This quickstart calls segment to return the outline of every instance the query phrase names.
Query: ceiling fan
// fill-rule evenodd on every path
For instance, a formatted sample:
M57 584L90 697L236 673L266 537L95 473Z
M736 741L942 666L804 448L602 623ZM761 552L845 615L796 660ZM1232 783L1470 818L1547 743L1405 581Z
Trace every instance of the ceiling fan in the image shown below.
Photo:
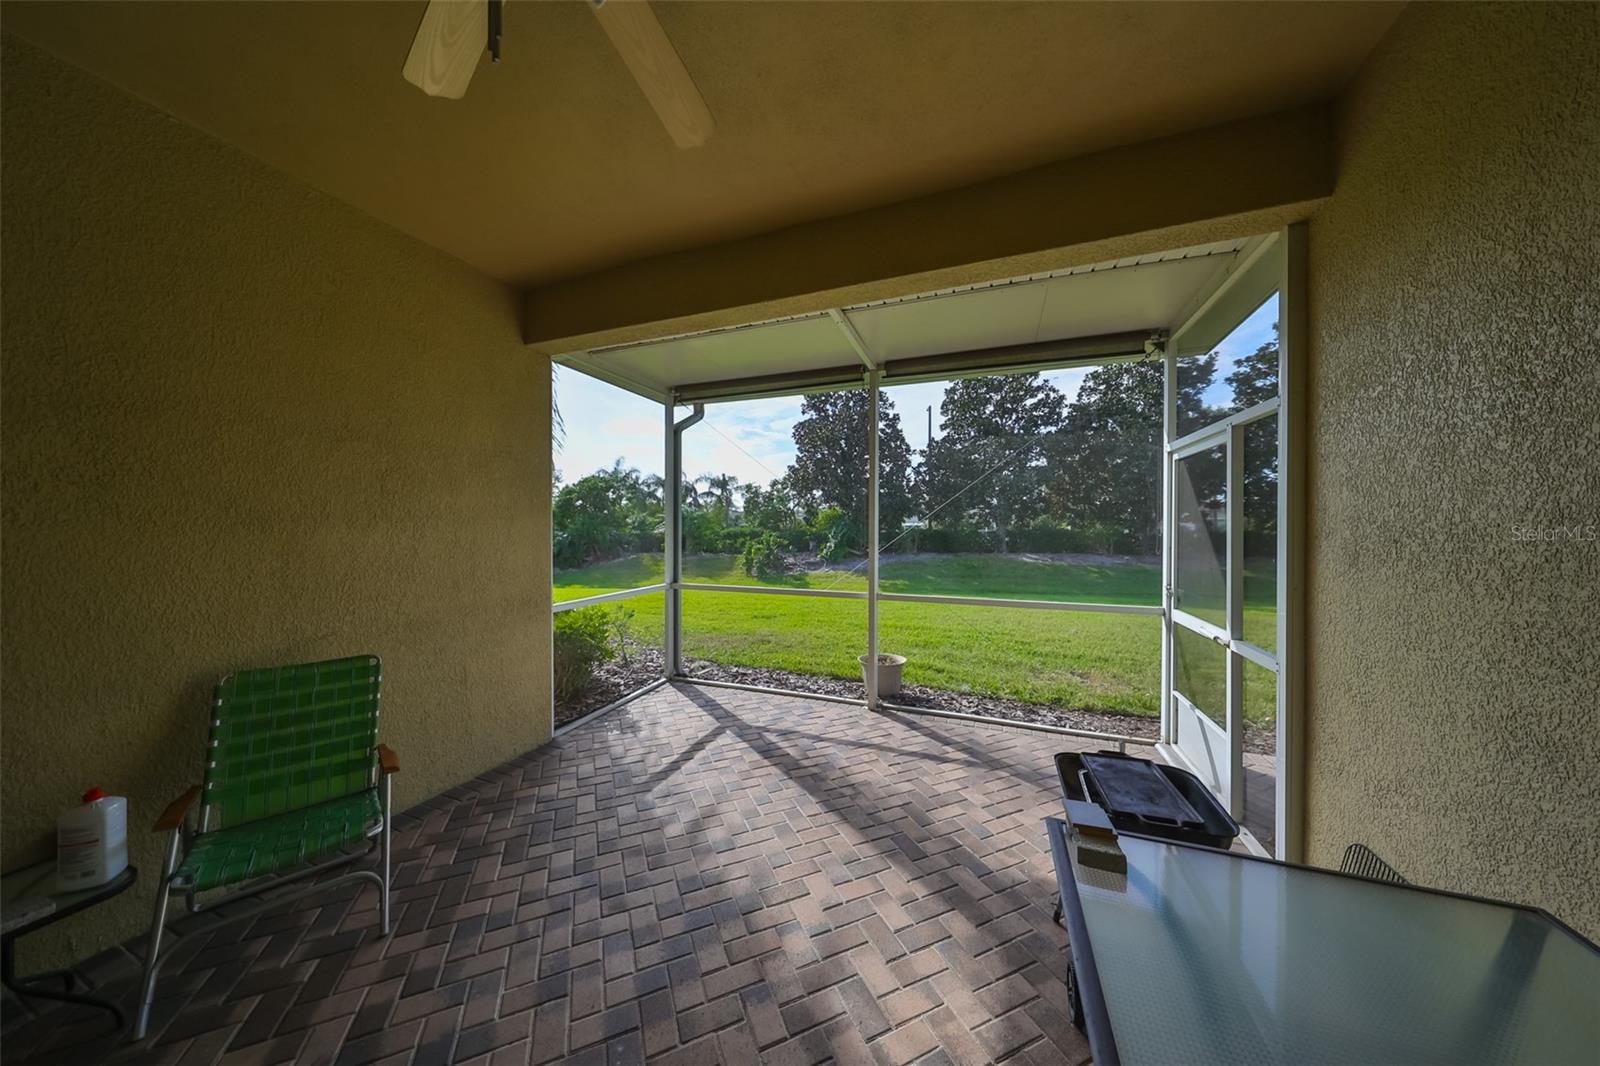
M714 119L647 0L586 0L611 42L678 147L689 148L702 145L714 130ZM493 61L499 63L504 0L430 0L403 68L403 77L429 95L460 99L464 94L484 50L489 50Z

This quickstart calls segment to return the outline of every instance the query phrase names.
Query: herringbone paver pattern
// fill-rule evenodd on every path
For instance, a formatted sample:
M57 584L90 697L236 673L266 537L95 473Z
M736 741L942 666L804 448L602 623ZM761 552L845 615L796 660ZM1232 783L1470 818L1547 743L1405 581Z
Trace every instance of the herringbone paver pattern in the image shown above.
M1089 1050L1066 1020L1064 934L1051 921L1055 887L1040 820L1059 809L1050 753L1075 745L1068 738L868 711L836 704L684 685L664 688L397 818L394 935L376 935L373 891L344 885L293 909L213 931L197 923L165 970L147 1042L134 1046L103 1037L105 1016L72 1009L10 1024L3 1040L7 1063L81 1061L188 1063L545 1063L820 1063L1085 1062ZM131 1002L137 961L125 952L97 960L100 990Z

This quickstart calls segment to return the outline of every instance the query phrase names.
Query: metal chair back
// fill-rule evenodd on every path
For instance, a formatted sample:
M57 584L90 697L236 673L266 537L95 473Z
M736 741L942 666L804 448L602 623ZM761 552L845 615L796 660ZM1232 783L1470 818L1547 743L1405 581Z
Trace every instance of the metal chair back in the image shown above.
M1404 885L1410 882L1363 843L1353 843L1345 850L1340 866L1340 872L1379 881Z

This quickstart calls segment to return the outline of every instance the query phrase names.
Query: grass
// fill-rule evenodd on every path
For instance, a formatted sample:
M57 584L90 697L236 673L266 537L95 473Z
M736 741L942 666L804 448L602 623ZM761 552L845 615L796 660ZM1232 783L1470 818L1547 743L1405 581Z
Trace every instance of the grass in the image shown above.
M884 651L906 655L906 682L949 690L1094 711L1152 716L1158 714L1160 619L1152 616L886 602L880 604L880 642ZM683 595L684 654L735 666L766 667L847 679L861 676L856 656L865 652L865 602L687 590ZM879 588L889 592L1122 604L1159 604L1160 567L1067 564L982 555L959 555L937 560L884 558ZM864 571L822 571L764 581L745 574L733 556L692 556L684 560L684 580L698 583L865 590ZM637 556L555 574L554 595L558 602L662 581L663 566L660 556ZM657 593L613 605L639 641L660 645L664 595ZM1271 586L1247 580L1246 633L1270 631ZM1247 717L1271 717L1271 694L1255 684L1246 686Z
M885 555L880 568L880 589L886 592L975 596L998 598L1157 605L1160 601L1160 568L1154 565L1088 565L1027 561L1013 556L955 555L937 559L920 558L900 559ZM865 566L789 575L768 580L747 575L733 556L696 555L684 559L684 579L690 582L865 591ZM660 555L638 555L577 570L555 572L555 597L557 601L662 582L665 567Z

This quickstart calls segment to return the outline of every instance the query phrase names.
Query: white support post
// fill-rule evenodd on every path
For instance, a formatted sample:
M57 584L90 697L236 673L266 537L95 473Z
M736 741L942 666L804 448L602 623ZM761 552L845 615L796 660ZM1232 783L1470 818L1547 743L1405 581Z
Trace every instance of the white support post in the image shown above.
M664 676L669 679L682 676L681 635L682 606L681 601L682 570L681 557L682 441L684 431L702 420L705 412L704 404L694 403L692 413L681 421L676 421L676 391L666 401L665 416L664 539Z
M1226 717L1229 740L1228 748L1227 805L1234 818L1242 822L1244 817L1245 785L1243 765L1243 738L1244 732L1242 659L1233 649L1234 642L1242 640L1243 592L1243 453L1244 427L1237 424L1229 427L1226 452L1225 507L1227 589L1226 594L1227 640L1223 650L1226 657Z
M671 394L664 405L664 464L663 495L664 575L664 676L669 679L682 673L679 637L680 593L677 587L681 574L679 555L681 515L681 436L675 424L675 404Z
M879 501L878 497L879 465L879 370L870 370L866 376L869 397L867 457L868 465L867 492L867 653L868 667L865 672L867 708L873 711L878 710L878 641Z
M1161 738L1165 744L1177 744L1176 708L1171 697L1172 684L1173 592L1175 581L1175 516L1173 483L1174 463L1172 444L1176 437L1176 366L1175 345L1170 337L1163 353L1164 374L1161 461L1162 509L1162 621L1161 625L1159 713Z

